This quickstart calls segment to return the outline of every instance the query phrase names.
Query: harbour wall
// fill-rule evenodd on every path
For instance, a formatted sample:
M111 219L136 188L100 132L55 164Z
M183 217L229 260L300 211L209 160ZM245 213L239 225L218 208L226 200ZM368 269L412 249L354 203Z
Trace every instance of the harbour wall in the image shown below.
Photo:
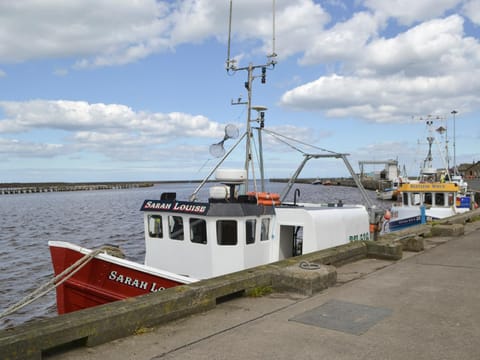
M311 295L335 285L337 276L336 267L368 257L395 260L401 259L404 251L423 251L423 238L430 236L462 236L465 222L480 220L480 209L446 219L430 225L422 225L380 237L378 241L361 241L301 256L219 277L169 289L162 292L149 294L26 324L10 329L0 331L0 353L3 359L40 359L44 356L69 348L83 346L93 346L144 331L150 328L169 321L214 308L217 304L238 296L260 296L268 291L293 292Z
M0 195L28 194L31 193L55 192L70 191L86 191L99 190L122 189L148 187L153 186L153 183L149 182L105 182L103 183L8 183L0 184Z

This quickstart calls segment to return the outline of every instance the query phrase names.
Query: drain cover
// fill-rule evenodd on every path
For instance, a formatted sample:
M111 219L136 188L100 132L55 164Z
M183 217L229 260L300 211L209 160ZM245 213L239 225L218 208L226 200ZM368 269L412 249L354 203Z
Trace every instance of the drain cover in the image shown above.
M381 308L358 304L337 300L331 300L320 306L305 312L290 319L290 320L306 324L343 332L356 335L361 335L378 322L388 316L392 315L392 310L385 308Z

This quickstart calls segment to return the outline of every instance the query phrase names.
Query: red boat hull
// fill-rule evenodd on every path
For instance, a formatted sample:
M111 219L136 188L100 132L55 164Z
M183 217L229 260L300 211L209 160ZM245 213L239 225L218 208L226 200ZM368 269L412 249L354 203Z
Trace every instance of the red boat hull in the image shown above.
M161 276L96 257L95 257L71 277L56 288L57 308L58 314L63 314L127 298L159 291L183 284L183 283L165 278ZM55 275L59 274L86 255L70 248L50 246L52 261Z

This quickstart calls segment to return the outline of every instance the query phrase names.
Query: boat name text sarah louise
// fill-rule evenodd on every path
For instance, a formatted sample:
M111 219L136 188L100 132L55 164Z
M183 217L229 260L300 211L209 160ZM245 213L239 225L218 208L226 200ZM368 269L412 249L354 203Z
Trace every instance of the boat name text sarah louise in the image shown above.
M208 209L208 204L202 204L188 202L172 201L164 201L150 200L146 200L143 205L141 209L143 211L167 211L184 213L205 214Z
M154 281L151 285L148 282L126 276L120 274L119 275L117 271L111 271L107 279L117 282L134 287L141 289L147 290L151 292L155 292L165 290L165 287L157 287L157 285Z

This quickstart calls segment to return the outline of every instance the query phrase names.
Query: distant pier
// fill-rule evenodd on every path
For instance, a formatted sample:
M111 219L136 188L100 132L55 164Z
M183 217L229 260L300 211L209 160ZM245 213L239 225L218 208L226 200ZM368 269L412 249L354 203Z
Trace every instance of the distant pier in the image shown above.
M31 193L61 192L68 191L87 191L100 190L123 189L149 187L153 186L153 182L105 182L103 183L3 183L5 184L0 183L0 195L30 194Z
M295 183L300 183L320 185L333 185L337 186L358 187L353 179L353 178L342 177L340 178L301 178L296 180ZM370 190L375 190L379 189L381 181L372 179L362 179L361 182L365 189ZM273 178L269 180L272 182L287 182L290 180L285 178Z

